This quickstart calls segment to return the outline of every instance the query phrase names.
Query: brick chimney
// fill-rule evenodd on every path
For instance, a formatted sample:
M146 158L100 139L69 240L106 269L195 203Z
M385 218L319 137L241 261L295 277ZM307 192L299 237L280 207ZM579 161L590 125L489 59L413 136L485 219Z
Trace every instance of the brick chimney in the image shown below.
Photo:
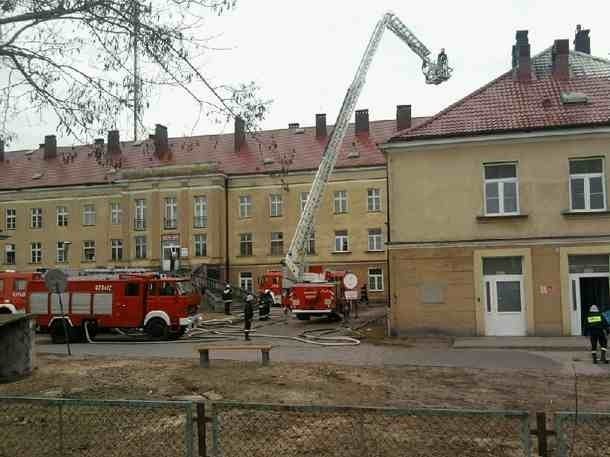
M4 161L5 159L5 144L3 139L1 137L0 140L0 163Z
M576 28L576 33L574 41L574 47L575 51L582 52L582 53L591 54L590 42L590 38L589 36L590 30L584 30L579 23Z
M46 135L44 145L43 147L44 151L43 157L46 159L57 158L57 141L55 135Z
M412 105L396 105L396 130L401 131L407 129L411 127L412 115Z
M94 143L97 148L98 147L103 148L105 142L103 138L98 138L94 140Z
M160 158L166 158L169 154L169 148L167 127L160 124L156 124L155 127L155 140L154 138L155 154Z
M360 110L356 110L355 115L355 131L356 135L363 134L369 134L370 127L369 126L369 114L368 109L362 109Z
M325 112L320 114L316 114L316 138L325 138L327 135L327 131L326 116Z
M107 151L110 154L120 154L121 152L120 139L120 135L118 130L108 130L107 141L108 144Z
M245 143L245 121L240 117L235 117L234 138L234 146L235 152L239 152L242 147Z
M553 77L557 79L564 80L569 79L569 40L565 39L555 40L552 51L552 69Z
M288 126L289 129L292 130L298 129L300 126L300 124L298 123L289 123Z
M527 30L520 30L516 32L516 43L512 49L512 63L514 79L520 81L530 81L532 76L531 53Z

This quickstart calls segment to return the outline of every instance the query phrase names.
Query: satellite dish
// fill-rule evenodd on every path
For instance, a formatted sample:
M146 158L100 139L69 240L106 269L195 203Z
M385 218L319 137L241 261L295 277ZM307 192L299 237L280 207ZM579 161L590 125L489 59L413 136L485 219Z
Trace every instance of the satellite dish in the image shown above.
M67 278L66 274L62 271L58 269L52 269L47 271L44 277L45 283L49 291L53 293L64 293L67 288Z

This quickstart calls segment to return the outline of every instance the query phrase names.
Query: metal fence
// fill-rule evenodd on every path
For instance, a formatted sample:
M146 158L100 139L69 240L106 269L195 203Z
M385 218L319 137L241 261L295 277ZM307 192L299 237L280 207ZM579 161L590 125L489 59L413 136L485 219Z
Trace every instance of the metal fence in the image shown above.
M610 456L610 412L562 412L555 415L555 430L557 438L557 450L556 455L559 457L568 457Z
M298 406L220 402L214 402L211 411L211 449L213 457L274 456L290 457L311 456L321 457L330 456L346 457L419 456L433 457L460 456L478 457L531 456L530 420L528 412L512 411L488 411L433 409L413 409L319 406Z
M194 456L193 404L189 402L82 400L0 396L0 457L99 457L142 457L146 456L163 457Z

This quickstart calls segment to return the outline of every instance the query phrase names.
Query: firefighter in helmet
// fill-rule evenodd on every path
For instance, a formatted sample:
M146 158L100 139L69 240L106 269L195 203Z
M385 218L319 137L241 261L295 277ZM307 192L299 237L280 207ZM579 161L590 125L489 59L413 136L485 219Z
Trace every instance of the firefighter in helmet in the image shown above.
M222 293L222 299L224 303L224 309L225 315L231 315L232 295L231 287L230 287L229 283L227 283Z
M245 301L244 312L244 336L246 341L250 341L250 334L253 316L254 310L253 311L254 301L254 297L250 294L248 294Z
M586 330L590 337L593 363L597 364L597 347L599 342L601 353L601 362L608 364L607 353L607 340L606 335L608 332L610 327L606 319L599 309L596 305L592 305L589 309L586 322Z
M264 320L268 320L270 317L271 306L273 303L273 296L269 289L265 289L259 300L259 320L263 321Z

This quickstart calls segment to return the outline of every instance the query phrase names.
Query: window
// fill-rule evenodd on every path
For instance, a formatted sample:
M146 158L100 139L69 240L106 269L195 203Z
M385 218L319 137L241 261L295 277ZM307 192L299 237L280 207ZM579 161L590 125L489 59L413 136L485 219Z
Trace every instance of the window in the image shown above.
M39 242L32 242L31 244L30 242L31 250L31 263L34 264L38 264L42 262L42 244Z
M283 255L283 232L271 232L271 256L279 256Z
M135 202L135 215L134 226L135 230L144 230L146 227L146 199L136 199Z
M14 208L7 208L5 213L6 219L6 229L9 230L16 230L16 209Z
M380 189L376 188L371 188L373 189L368 189L367 194L367 204L368 212L377 212L381 211L381 200Z
M68 245L62 241L58 241L57 243L56 256L56 263L66 263L67 261L67 255Z
M207 227L208 208L207 203L207 196L199 196L194 198L194 228L203 228Z
M243 196L239 196L239 214L240 218L244 218L251 217L252 205L252 203L251 196L247 195Z
M207 234L198 234L194 236L195 252L195 256L199 257L203 257L207 256Z
M58 206L56 209L57 226L60 226L64 227L68 225L68 211L67 207L63 206Z
M112 239L111 242L111 255L112 261L121 261L123 258L123 240L117 239Z
M127 283L125 287L125 296L139 296L139 288L140 288L138 283Z
M572 211L588 211L605 210L606 206L605 189L605 182L603 168L603 161L600 157L596 159L576 160L570 160L570 207Z
M335 231L335 252L349 252L348 232L347 230Z
M309 255L315 255L316 251L315 246L315 232L311 232L313 233L310 233L309 238L306 245L306 254Z
M135 239L135 258L138 259L143 259L147 258L147 240L146 236L136 236Z
M348 209L347 191L335 191L334 194L334 210L335 214L347 213Z
M483 275L518 275L522 274L522 257L490 257L483 259Z
M0 293L1 295L4 291L4 280L0 279Z
M83 242L83 260L86 262L94 262L96 258L96 252L95 241L91 240L88 240Z
M377 228L378 229L368 229L368 251L383 251L382 230Z
M369 291L384 291L383 280L383 273L381 268L368 268L368 287Z
M240 235L240 256L252 256L253 252L253 242L251 233L244 233Z
M300 195L299 206L300 212L302 212L305 206L308 196L309 193L307 192L301 192Z
M39 229L42 228L42 208L31 208L30 213L31 211L31 228L35 229Z
M252 273L250 272L240 272L239 277L240 288L247 291L251 293L253 289L253 282Z
M15 280L14 286L14 290L17 291L26 291L28 282L29 281L22 279L18 280Z
M517 168L516 164L491 164L485 166L485 215L496 215L519 214L518 195L518 187Z
M111 224L114 225L120 225L122 221L122 209L120 205L120 202L111 202Z
M169 197L165 199L165 223L164 225L165 229L175 229L177 226L177 202L175 197Z
M10 265L15 265L16 263L16 255L15 244L6 244L5 247L5 264Z
M95 206L91 204L83 206L83 225L88 226L90 226L95 225L96 221L96 215Z
M282 216L283 212L283 199L281 194L270 194L270 217L277 217Z

